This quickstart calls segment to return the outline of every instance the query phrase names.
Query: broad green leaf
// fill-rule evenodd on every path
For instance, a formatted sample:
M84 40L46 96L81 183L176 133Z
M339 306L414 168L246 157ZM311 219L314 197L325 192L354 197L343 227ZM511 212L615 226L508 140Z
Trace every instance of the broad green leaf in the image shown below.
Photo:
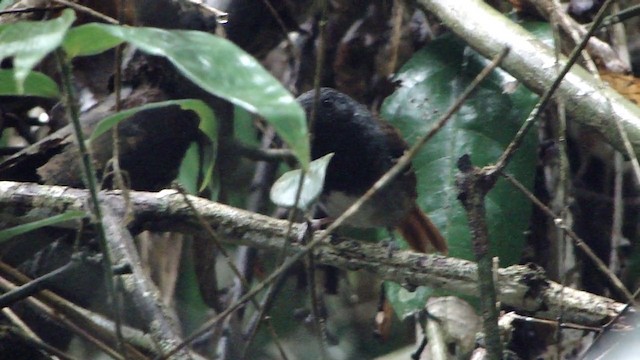
M212 111L203 101L195 99L183 99L181 100L172 100L147 104L119 112L104 118L95 128L88 141L92 141L112 128L120 122L128 118L141 111L159 108L169 106L179 106L184 110L190 110L195 112L200 119L199 128L210 140L211 146L208 150L211 154L203 159L202 164L204 175L203 183L201 189L205 187L210 183L213 170L215 156L211 155L216 152L217 136L217 123L214 115ZM193 149L189 156L189 161L193 161Z
M167 30L152 28L135 28L101 24L87 24L71 30L63 45L65 50L70 57L77 56L92 55L116 45L122 41L126 41L147 53L167 58L185 76L203 89L265 118L276 130L280 136L290 147L305 169L310 160L307 128L304 112L289 92L251 56L229 41L204 32L177 30Z
M4 24L0 25L0 61L8 57L13 57L13 63L18 92L21 94L24 90L23 85L25 79L34 66L40 62L43 58L58 47L62 42L67 31L75 19L75 15L73 11L69 10L65 10L60 17L49 21L26 21L9 24Z
M86 213L82 211L70 211L57 215L44 219L25 224L20 225L0 231L0 244L11 238L43 227L57 224L68 221L82 218L86 216Z
M330 153L311 162L309 166L309 170L305 174L299 201L297 205L298 209L306 210L312 205L321 193L324 182L327 167L334 154ZM296 169L287 172L280 177L273 185L270 192L270 197L272 202L279 206L292 208L295 204L296 195L302 173L302 169Z
M457 171L456 162L464 154L469 154L474 164L480 166L494 163L509 143L537 101L537 96L519 84L513 91L514 79L499 69L487 79L442 130L427 144L412 162L418 176L419 204L429 215L448 241L451 256L474 260L466 214L457 198L458 190L455 184ZM400 87L383 104L381 115L398 128L409 142L415 141L417 137L429 130L434 123L455 100L487 62L457 38L446 37L437 40L413 56L398 73ZM514 188L503 181L499 181L486 198L487 217L492 254L499 257L501 266L510 265L519 261L525 240L525 235L529 222L531 206L528 200ZM536 141L535 131L531 131L506 170L527 186L532 186L535 169Z
M15 72L12 70L0 70L0 96L13 96L17 95L32 96L47 98L57 98L59 95L59 90L57 85L50 77L38 72L30 72L24 80L22 92L18 87L18 84L15 79Z
M73 58L79 56L89 56L98 54L115 47L127 40L120 36L114 35L103 29L103 24L91 23L71 29L66 36L62 45L65 52L68 57Z

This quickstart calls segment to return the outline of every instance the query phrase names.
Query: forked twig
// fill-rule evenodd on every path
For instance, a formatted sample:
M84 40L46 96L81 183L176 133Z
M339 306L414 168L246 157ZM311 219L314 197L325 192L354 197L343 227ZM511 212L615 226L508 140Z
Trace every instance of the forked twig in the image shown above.
M552 219L557 227L563 230L575 243L576 247L583 251L600 271L605 275L615 289L624 295L625 299L630 302L633 302L634 297L624 285L618 277L610 271L606 265L591 249L571 228L567 227L563 220L559 218L553 211L544 204L522 184L516 179L502 171L501 175L520 191L536 206Z

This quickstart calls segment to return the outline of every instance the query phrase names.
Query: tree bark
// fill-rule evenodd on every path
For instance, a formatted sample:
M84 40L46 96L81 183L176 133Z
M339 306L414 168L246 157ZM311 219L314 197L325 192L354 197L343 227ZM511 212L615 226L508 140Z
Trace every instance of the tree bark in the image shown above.
M342 237L334 237L323 242L314 252L316 263L335 266L347 270L364 270L409 287L424 285L465 295L478 296L477 265L472 262L460 259L402 251L397 251L389 257L385 245L368 243ZM548 280L542 270L534 264L510 266L499 270L497 279L498 299L501 303L539 317L554 319L562 312L564 321L587 325L601 325L621 311L625 305L604 297L565 287ZM194 205L222 240L231 244L244 245L271 250L280 250L284 244L288 222L195 197L190 197ZM88 191L64 187L0 181L0 214L3 214L2 221L14 224L29 222L48 217L70 210L87 210ZM131 226L137 230L168 231L203 234L196 219L180 194L170 189L156 193L131 191L130 196L133 219ZM124 211L125 205L119 191L101 192L101 196L116 212ZM298 253L303 246L296 241L288 246L290 254ZM304 224L294 224L294 235L304 232ZM319 230L315 236L321 236Z

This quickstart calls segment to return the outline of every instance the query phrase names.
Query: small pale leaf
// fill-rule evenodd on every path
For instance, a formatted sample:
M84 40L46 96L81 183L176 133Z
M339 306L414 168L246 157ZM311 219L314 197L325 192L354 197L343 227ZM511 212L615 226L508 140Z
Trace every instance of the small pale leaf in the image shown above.
M318 197L322 191L327 167L334 154L330 153L322 157L311 162L309 166L309 171L305 174L299 201L297 204L297 208L304 210L308 209ZM271 189L270 196L272 202L279 206L286 207L294 207L296 198L296 194L302 173L301 169L296 169L287 172L280 177L274 184Z

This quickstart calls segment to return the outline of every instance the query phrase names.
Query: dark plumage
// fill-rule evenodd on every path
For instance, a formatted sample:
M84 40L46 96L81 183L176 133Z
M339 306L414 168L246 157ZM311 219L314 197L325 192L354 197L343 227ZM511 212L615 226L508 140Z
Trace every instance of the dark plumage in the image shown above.
M190 143L198 138L198 118L193 112L181 110L177 105L141 111L121 122L118 127L120 163L122 169L127 172L131 188L135 190L157 191L167 186L177 175L180 164ZM67 125L0 163L0 178L4 180L35 181L53 185L62 185L74 187L84 187L78 146L71 125ZM100 180L107 170L107 164L113 155L113 139L110 131L91 141L91 153ZM115 111L115 97L110 97L101 104L81 116L81 123L85 136L89 136L101 120ZM122 102L125 109L148 103L166 100L166 94L160 90L144 86L135 90ZM107 178L106 186L111 187L111 181Z
M407 149L407 145L395 128L385 122L379 120L363 105L344 94L330 88L321 88L316 118L312 122L312 157L315 159L332 152L336 153L328 166L323 192L320 199L321 206L328 216L337 217L362 195L386 172L394 165ZM409 166L404 172L382 189L353 216L345 224L360 228L383 227L397 227L412 247L416 250L425 252L434 247L439 251L446 252L446 243L436 228L417 206L416 176ZM314 91L310 91L297 98L310 118L314 99Z

